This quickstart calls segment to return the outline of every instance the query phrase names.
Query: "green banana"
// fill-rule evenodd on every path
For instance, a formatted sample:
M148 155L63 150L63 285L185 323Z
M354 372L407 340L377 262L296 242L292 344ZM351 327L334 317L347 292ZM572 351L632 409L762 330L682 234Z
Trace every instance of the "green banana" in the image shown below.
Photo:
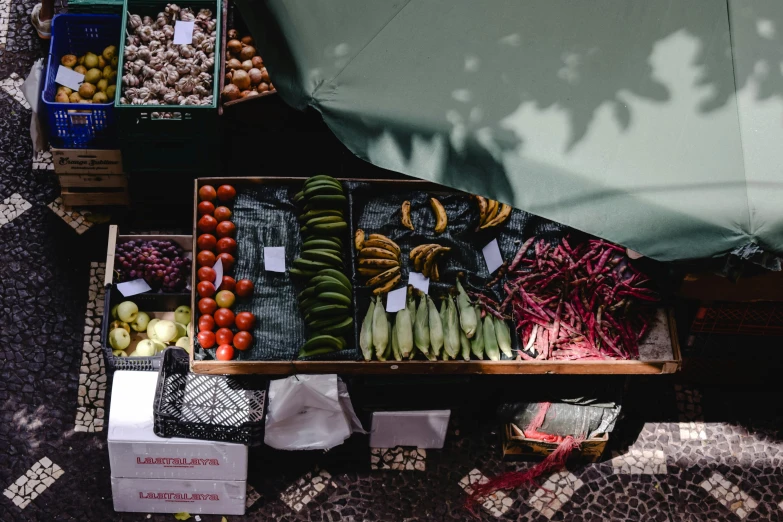
M333 177L328 175L316 175L312 176L305 180L304 186L308 186L315 183L322 181L328 181L340 185L339 181Z
M497 361L500 360L500 354L497 341L493 318L490 314L487 314L484 319L483 329L484 343L484 350L489 359L493 361Z
M319 261L315 261L302 258L296 258L293 263L295 267L300 269L304 271L310 271L317 272L326 268L330 268L330 265Z
M304 197L304 192L302 191L300 191L293 196L293 201L296 203L298 203L302 201Z
M320 271L309 281L309 286L315 286L323 282L330 282L340 284L342 283L339 280L330 275L321 274L322 271Z
M343 294L335 292L326 292L318 294L318 299L324 301L337 304L342 304L348 306L351 304L351 299Z
M336 281L330 281L319 283L315 286L314 290L316 294L321 295L325 293L337 293L343 296L350 301L351 295L351 291L343 285L335 280Z
M320 334L325 334L330 335L341 334L347 332L353 325L353 317L347 317L341 321L332 325L321 328L318 330Z
M318 318L326 316L331 316L335 315L349 311L348 305L336 304L323 304L321 305L317 305L311 308L308 315L313 318Z
M302 250L319 249L324 249L337 251L341 251L341 245L331 239L321 238L307 240L302 245Z
M343 195L316 195L308 199L308 205L312 208L341 208L347 203L347 198Z
M311 227L320 224L334 223L341 222L345 222L345 219L341 216L337 216L331 215L333 216L328 216L316 217L309 219L305 224L306 226Z
M315 287L311 286L309 286L297 295L300 302L315 295L316 291Z
M340 324L346 321L346 319L351 319L350 314L346 313L346 314L331 316L314 320L307 322L308 327L314 331L321 330L326 330L335 327Z
M374 319L374 311L376 304L374 300L371 300L369 307L362 324L359 339L360 347L365 360L369 362L372 358L373 350L373 340L372 327Z
M344 217L343 211L339 210L331 209L319 209L317 210L312 210L300 215L298 219L300 223L305 223L312 219L323 217Z
M442 320L434 302L428 295L426 297L428 308L430 339L430 344L433 356L437 357L438 356L443 345L443 337L444 337Z
M484 347L483 324L481 318L479 306L475 304L474 309L475 309L477 318L478 318L477 323L476 331L474 336L471 340L471 349L474 355L479 359L484 359Z
M337 337L328 335L319 335L309 338L300 349L300 354L303 352L307 352L316 348L329 347L333 350L341 350L344 346L344 341Z
M289 268L289 273L293 276L307 278L311 278L315 276L317 272L314 271L301 269L293 267L294 268Z
M304 189L304 198L311 198L315 196L330 195L343 195L344 193L343 188L328 182L325 183L313 184Z
M342 267L343 261L341 257L325 250L306 250L302 252L302 258L327 264L327 266L331 266Z
M333 278L337 280L350 290L352 287L350 280L340 271L333 269L324 269L320 271L318 275L328 276Z
M348 227L345 221L334 223L329 223L314 225L311 229L314 234L319 235L330 235L346 231Z

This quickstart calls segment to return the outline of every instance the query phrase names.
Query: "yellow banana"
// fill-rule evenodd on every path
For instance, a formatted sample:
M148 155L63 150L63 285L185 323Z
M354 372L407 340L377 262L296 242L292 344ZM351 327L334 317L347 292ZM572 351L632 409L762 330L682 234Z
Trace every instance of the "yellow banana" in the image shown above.
M415 230L411 220L411 206L410 201L405 200L402 204L401 211L401 222L403 226L411 230Z
M435 231L436 233L440 233L444 232L447 226L448 222L447 215L445 209L441 203L434 197L430 199L430 203L434 213L435 213L436 222Z

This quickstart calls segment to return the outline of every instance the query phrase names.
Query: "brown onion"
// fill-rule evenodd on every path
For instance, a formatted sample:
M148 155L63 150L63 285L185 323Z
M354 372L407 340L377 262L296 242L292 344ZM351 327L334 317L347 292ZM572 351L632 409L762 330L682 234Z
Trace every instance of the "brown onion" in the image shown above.
M239 54L242 49L242 43L238 40L234 39L227 41L227 47L228 51L234 55Z
M269 83L269 87L270 91L276 91L276 90L273 84L271 83Z
M252 46L254 42L252 36L245 36L241 38L241 43Z
M248 90L244 90L242 91L241 92L241 98L246 98L250 91Z
M231 101L235 100L240 98L241 93L239 88L233 84L227 84L223 89L221 94L224 102Z
M226 65L229 69L234 70L240 69L242 68L242 64L238 59L234 58L231 58L226 64Z
M270 82L270 78L267 70L265 67L261 69L260 70L262 77L262 81L269 83Z
M242 69L246 70L244 71L249 71L253 68L252 61L250 60L246 60L242 62Z
M259 93L263 93L269 91L269 84L263 82L258 85L257 90Z
M256 49L249 45L244 47L243 47L239 53L239 57L241 61L247 60L251 60L256 54Z
M262 81L262 74L260 70L255 68L253 68L248 71L248 74L250 78L251 84L255 86L261 83Z
M251 84L250 78L247 72L242 69L238 69L234 71L232 83L237 86L241 90L247 90L250 88Z
M255 90L250 90L246 96L244 97L252 97L257 96L260 94Z
M228 38L231 39L237 39L238 37L238 33L236 29L229 29L227 33Z
M258 68L259 69L263 67L264 65L263 59L259 56L253 56L251 60L254 68Z

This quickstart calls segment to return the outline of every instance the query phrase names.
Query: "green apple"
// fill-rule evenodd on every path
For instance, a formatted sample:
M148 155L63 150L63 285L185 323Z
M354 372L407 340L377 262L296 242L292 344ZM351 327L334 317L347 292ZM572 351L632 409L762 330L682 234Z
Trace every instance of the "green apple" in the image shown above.
M191 320L191 310L189 306L182 305L182 306L177 307L174 313L175 322L180 323L184 325L189 323Z
M132 355L135 356L152 356L156 354L156 350L155 341L148 339L144 339L138 343L135 350Z
M131 340L130 335L125 329L121 328L115 328L110 332L109 337L109 342L112 348L122 350L126 349L129 345Z
M130 301L124 301L118 305L117 311L119 319L129 324L134 322L139 312L138 307L134 302Z
M149 339L157 339L155 332L155 327L158 322L160 322L160 320L156 318L150 320L147 326L146 332Z
M166 345L162 342L158 340L153 340L153 346L154 344L156 354L163 352L166 348Z
M167 343L175 340L178 332L176 325L173 321L165 320L161 320L154 326L155 338L163 343Z
M175 323L176 329L177 327L177 332L176 336L174 340L177 340L183 337L187 337L188 335L186 327L181 323Z
M117 350L113 350L112 352L115 357L128 357L128 354L123 350L115 349Z
M135 331L140 332L146 331L149 321L150 323L150 318L148 314L144 312L139 312L134 322L130 325Z
M110 324L110 331L116 328L120 328L126 330L129 334L130 332L130 326L126 323L122 321L116 320Z
M117 313L118 307L120 305L114 305L111 310L111 316L113 319L117 319L118 317Z
M180 338L176 341L176 346L184 349L188 352L190 352L190 344L191 342L189 337L185 336Z

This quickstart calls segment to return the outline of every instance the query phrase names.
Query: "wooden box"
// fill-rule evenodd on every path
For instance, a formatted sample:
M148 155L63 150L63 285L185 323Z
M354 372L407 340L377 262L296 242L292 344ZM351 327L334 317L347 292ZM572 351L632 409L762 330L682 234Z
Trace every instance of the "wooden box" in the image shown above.
M520 429L512 424L506 424L502 430L502 452L504 460L518 460L536 458L544 458L553 452L560 445L556 443L550 443L524 437ZM576 460L580 460L584 462L596 462L604 452L608 441L608 433L602 433L584 441L579 448L573 451L570 458Z
M52 152L54 169L56 174L61 175L123 175L121 150L87 149L61 149L53 148Z
M192 372L204 374L260 374L289 375L299 373L379 374L567 374L590 375L596 374L619 375L642 374L669 374L678 371L682 362L673 310L661 307L641 348L642 360L532 361L502 360L498 361L476 360L428 361L424 360L398 361L301 361L297 360L271 361L239 361L195 360L193 346L190 354ZM200 178L195 180L194 187L193 227L192 250L197 254L198 189L204 185L214 185L231 184L237 188L255 185L289 185L299 190L305 179L288 177L238 177L234 178ZM425 181L375 180L341 178L341 182L356 181L377 185L379 192L404 187L408 189L443 193L447 192L460 193L446 187ZM197 311L198 296L195 290L192 294L192 310ZM197 267L194 261L192 280L197 281Z

